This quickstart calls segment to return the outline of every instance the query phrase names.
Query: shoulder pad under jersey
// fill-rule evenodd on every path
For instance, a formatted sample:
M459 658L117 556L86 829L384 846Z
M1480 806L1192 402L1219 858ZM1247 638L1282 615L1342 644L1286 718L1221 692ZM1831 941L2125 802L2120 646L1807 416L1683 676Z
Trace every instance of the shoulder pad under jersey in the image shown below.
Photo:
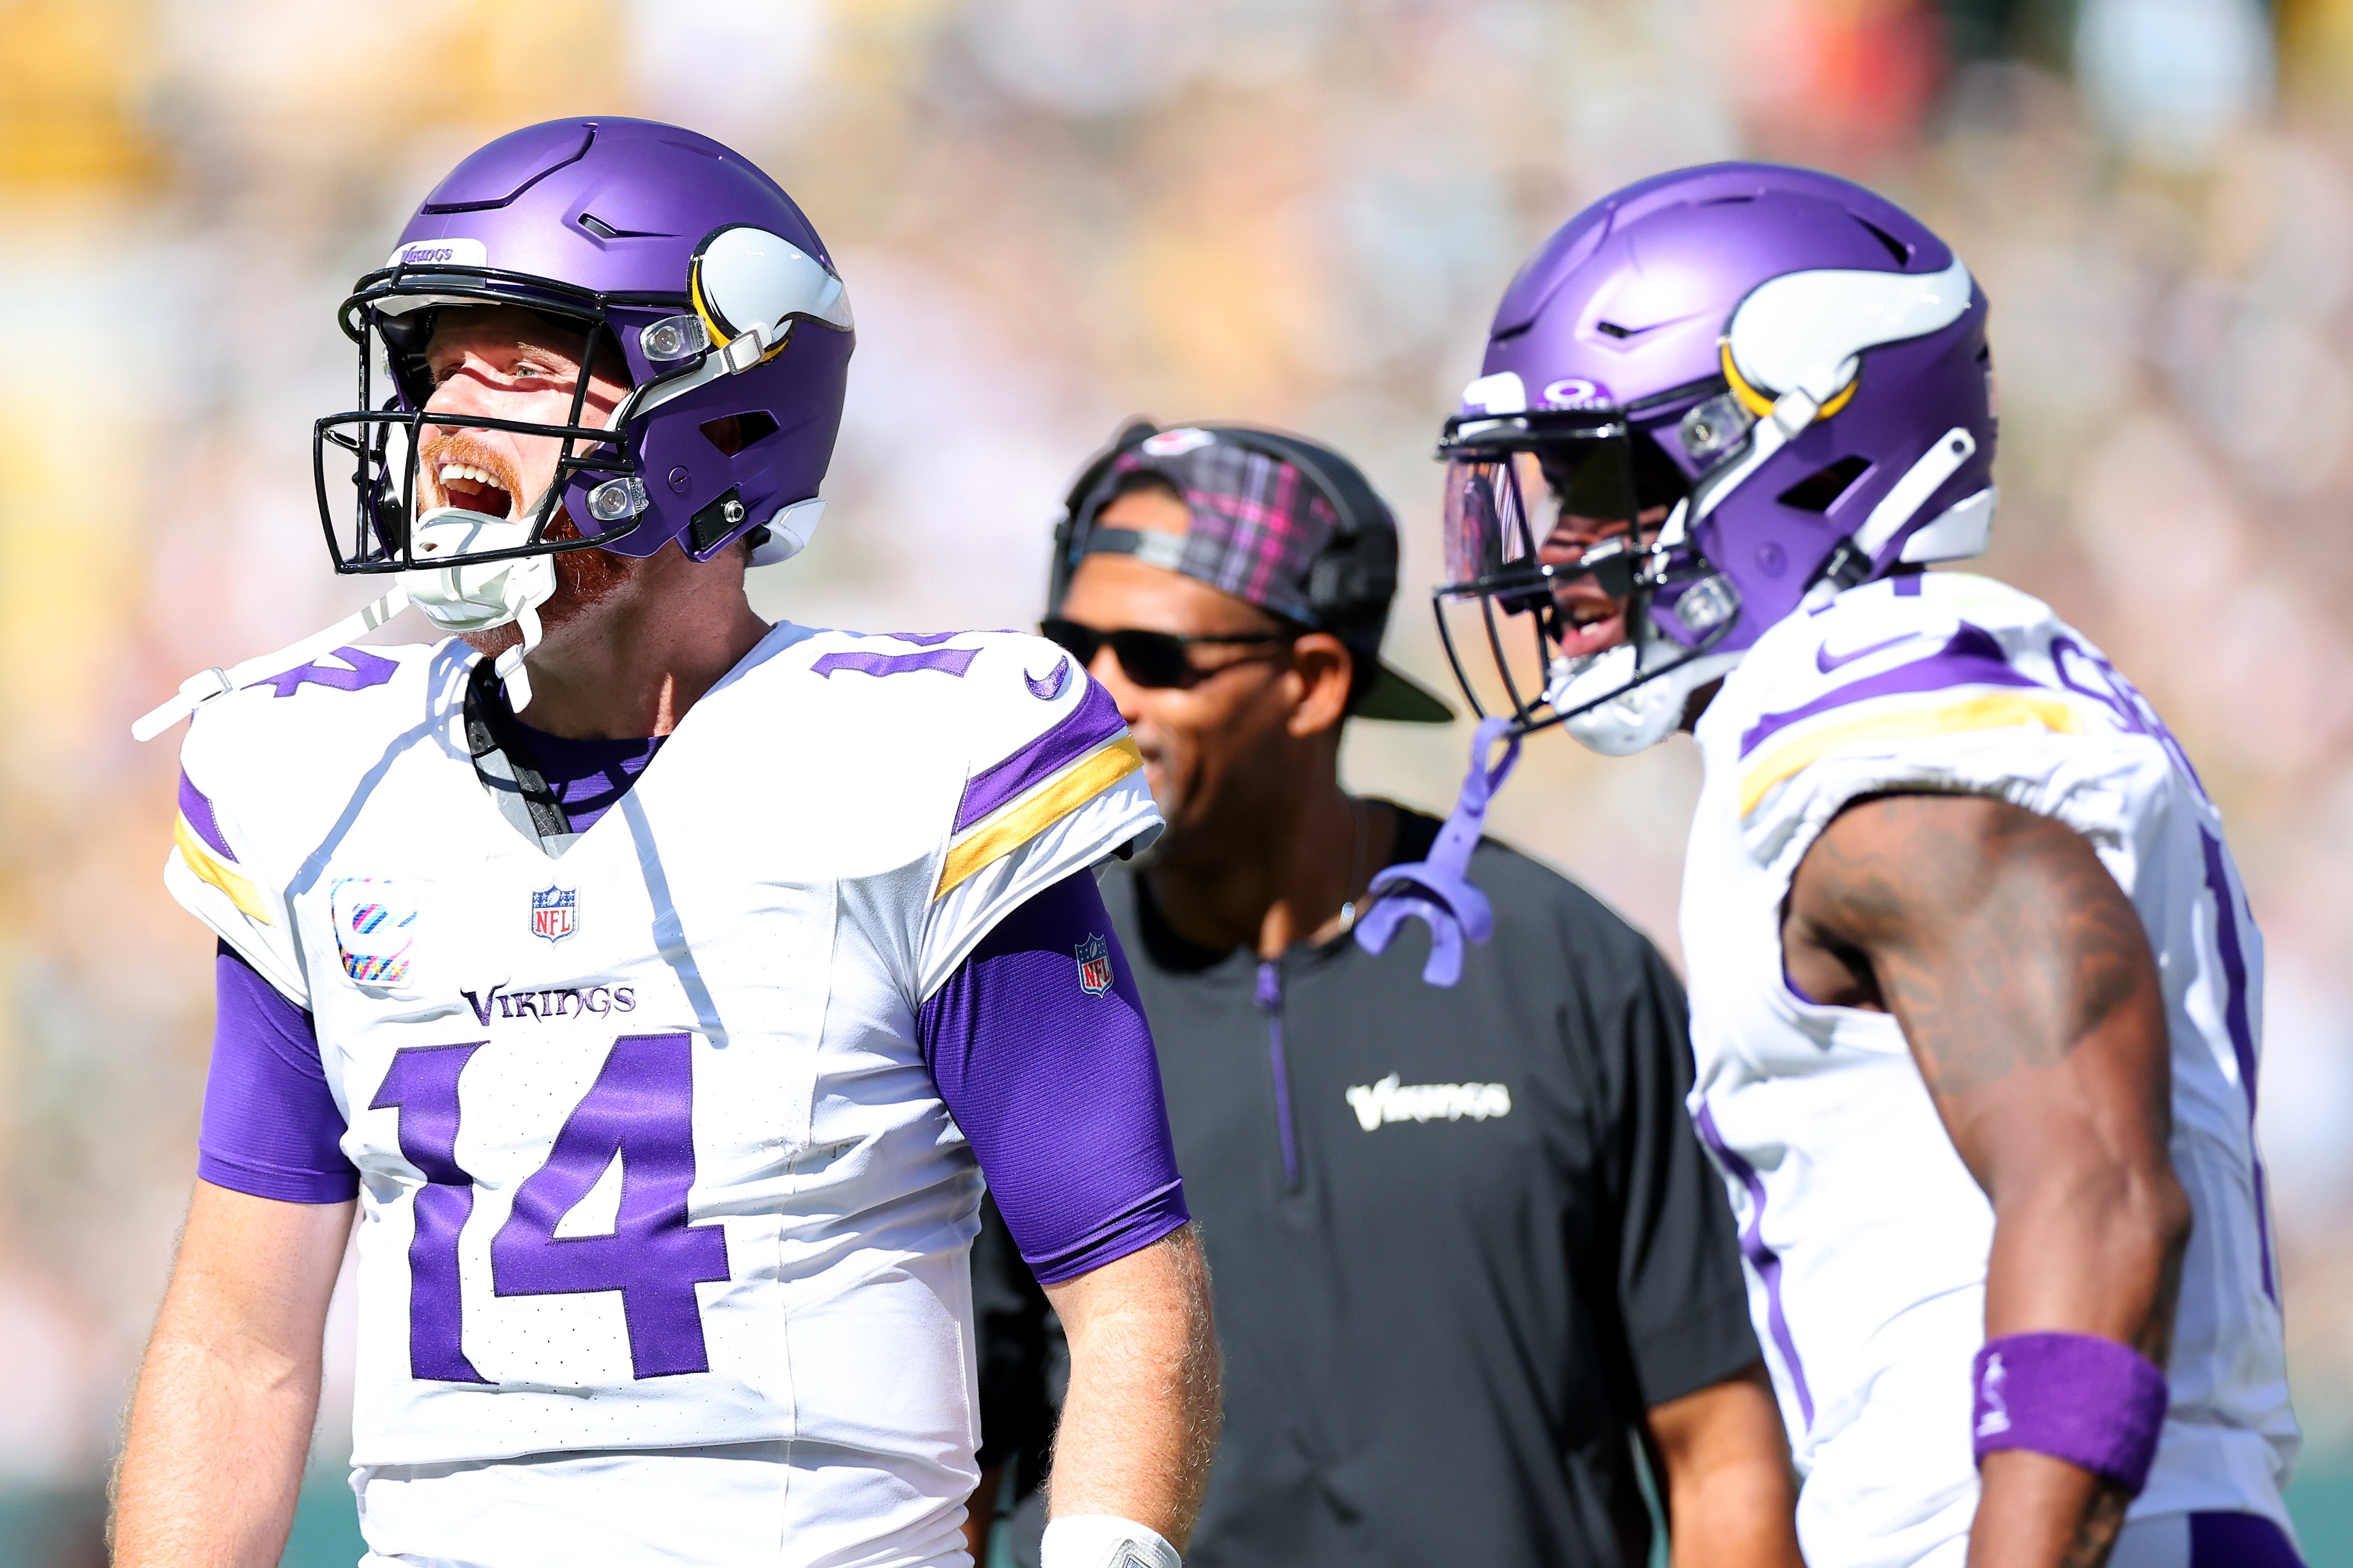
M926 737L942 765L960 772L949 820L942 823L929 905L919 943L917 992L926 997L1000 918L1038 891L1156 833L1161 823L1143 782L1141 757L1113 701L1063 649L1039 637L1009 631L869 637L820 632L796 650L811 674L825 679L871 681L871 700Z
M208 702L196 711L182 746L178 808L164 879L174 896L285 994L307 1007L308 991L289 927L284 891L297 871L403 733L427 727L455 700L470 652L459 643L432 646L344 647Z
M2169 760L2146 726L2121 721L2117 690L2130 691L2098 653L2036 598L1989 579L1960 573L1932 573L1880 581L1846 591L1821 610L1792 616L1770 629L1732 674L1702 723L1710 765L1737 767L1736 808L1752 857L1789 868L1832 814L1860 795L1892 789L1995 795L2049 815L2071 816L2061 805L2122 770L2137 774Z

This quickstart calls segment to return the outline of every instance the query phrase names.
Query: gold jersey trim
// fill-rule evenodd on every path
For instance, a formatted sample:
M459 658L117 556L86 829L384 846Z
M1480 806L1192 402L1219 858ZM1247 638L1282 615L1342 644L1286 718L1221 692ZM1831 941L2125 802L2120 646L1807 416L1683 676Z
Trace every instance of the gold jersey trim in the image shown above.
M1124 735L1082 756L1021 797L999 808L951 843L934 897L935 900L987 866L1008 855L1093 796L1144 766L1134 740Z
M2083 734L2083 721L2065 699L2055 696L2006 690L1955 700L1943 696L1931 706L1911 705L1854 715L1834 723L1799 731L1758 757L1740 775L1739 815L1745 819L1775 786L1832 751L1857 741L1904 739L2034 725L2056 733Z
M175 818L174 844L193 876L218 889L247 917L267 926L275 923L255 884L212 851L184 816Z

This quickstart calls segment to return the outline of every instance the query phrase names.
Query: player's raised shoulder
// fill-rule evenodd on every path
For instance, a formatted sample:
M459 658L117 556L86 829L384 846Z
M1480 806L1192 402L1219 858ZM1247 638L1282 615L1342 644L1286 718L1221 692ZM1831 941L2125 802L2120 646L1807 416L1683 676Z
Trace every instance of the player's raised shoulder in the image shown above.
M271 747L287 743L312 750L364 731L373 732L418 708L423 689L431 679L437 654L446 655L442 662L461 666L469 655L462 645L451 643L340 647L259 679L202 705L192 720L187 746Z
M1116 722L1117 710L1065 650L1039 636L1014 632L976 633L976 658L973 670L976 712L976 742L984 751L1006 739L1018 740L1048 731L1084 706L1109 711Z
M1787 729L1888 698L1921 699L1973 688L2029 688L2039 684L2027 668L2063 627L2043 603L1990 579L1957 573L1900 576L1850 589L1821 608L1789 616L1768 630L1725 685L1723 710L1710 728L1739 727L1743 757Z
M1040 638L995 632L974 638L975 658L958 716L964 770L941 858L924 944L922 993L927 995L996 920L1039 889L1131 844L1147 842L1158 831L1159 818L1143 778L1143 760L1114 700L1064 650Z
M807 634L794 650L798 667L828 687L925 727L934 743L955 734L965 737L971 767L985 768L1061 723L1082 703L1091 684L1068 654L1044 638L1018 632L981 630L919 633L862 633L824 629ZM1097 708L1109 709L1108 699L1097 698Z
M1737 682L1751 689L1833 688L1869 669L1917 657L1929 643L1950 639L1966 626L1976 626L2006 646L2052 617L2042 602L1994 580L1964 573L1918 573L1886 578L1846 590L1820 606L1788 616L1765 631L1743 664Z
M1017 800L1030 801L1039 811L1087 798L1140 769L1142 762L1122 715L1107 690L1091 679L1065 651L1042 638L1014 633L982 634L966 709L967 780L956 816L960 833Z
M307 1005L307 991L291 938L285 890L289 879L398 734L426 719L438 665L448 685L467 662L462 644L341 648L206 701L194 715L182 748L178 803L165 880L173 894L290 998Z
M332 794L331 783L348 774L353 779L381 758L396 736L427 721L438 697L454 703L470 655L455 640L438 645L342 647L206 702L193 718L181 751L184 770L211 794L237 798L240 816L263 819L303 800Z

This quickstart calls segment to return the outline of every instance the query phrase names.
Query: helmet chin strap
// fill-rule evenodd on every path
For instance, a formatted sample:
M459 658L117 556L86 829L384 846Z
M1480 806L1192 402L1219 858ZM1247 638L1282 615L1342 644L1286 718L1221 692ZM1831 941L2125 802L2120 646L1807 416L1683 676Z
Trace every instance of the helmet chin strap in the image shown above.
M134 741L145 742L193 713L205 703L249 684L309 663L320 656L352 642L387 622L410 603L406 584L396 584L376 601L323 630L270 654L251 658L227 668L214 667L185 680L175 695L135 721L130 729Z
M134 740L144 742L220 696L303 664L371 632L412 604L444 633L460 635L486 631L513 622L521 628L521 642L497 656L494 670L504 682L511 708L518 712L530 706L532 693L525 659L543 638L538 609L554 591L554 556L542 554L441 567L421 567L402 573L393 587L367 607L295 644L225 669L216 667L188 679L173 698L139 718L131 728ZM508 518L498 519L452 507L432 509L417 519L411 544L418 556L512 548L527 544L538 502Z
M511 710L518 713L529 707L533 698L525 659L542 640L542 626L535 606L524 606L515 618L522 635L517 644L498 656L494 667L495 672L503 682Z

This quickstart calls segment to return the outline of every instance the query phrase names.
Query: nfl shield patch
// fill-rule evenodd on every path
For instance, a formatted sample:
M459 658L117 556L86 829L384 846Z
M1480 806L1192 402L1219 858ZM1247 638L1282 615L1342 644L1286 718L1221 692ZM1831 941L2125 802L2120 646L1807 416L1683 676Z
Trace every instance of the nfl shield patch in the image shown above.
M575 889L553 886L532 894L532 934L552 942L560 941L574 933L575 923L577 894Z
M1094 933L1074 950L1082 990L1088 995L1100 996L1112 986L1113 973L1105 937Z

